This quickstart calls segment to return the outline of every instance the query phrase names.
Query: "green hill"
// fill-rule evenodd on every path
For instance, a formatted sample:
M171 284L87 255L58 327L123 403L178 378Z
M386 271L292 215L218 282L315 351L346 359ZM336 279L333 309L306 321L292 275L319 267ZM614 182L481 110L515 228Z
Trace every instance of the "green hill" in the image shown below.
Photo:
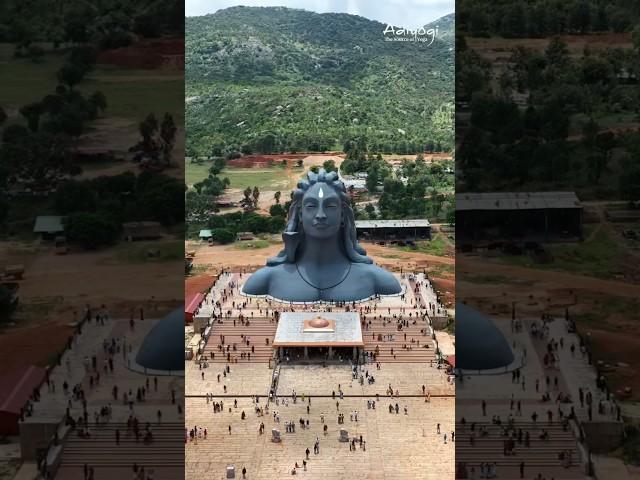
M421 150L432 142L450 150L453 145L453 101L454 89L453 14L430 24L439 26L439 37L432 43L385 41L384 24L354 15L331 13L322 14L280 7L234 7L201 17L187 17L186 22L186 89L187 155L206 155L223 148L266 153L274 151L321 150L340 148L346 139L364 135L371 149L382 151L405 153Z

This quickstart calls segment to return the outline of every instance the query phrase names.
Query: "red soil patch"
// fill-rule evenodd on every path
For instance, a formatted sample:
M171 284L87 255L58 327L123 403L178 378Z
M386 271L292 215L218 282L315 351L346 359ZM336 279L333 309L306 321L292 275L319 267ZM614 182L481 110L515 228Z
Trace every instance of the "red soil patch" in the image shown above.
M563 41L569 44L579 43L580 44L604 44L621 48L626 47L632 47L631 33L627 32L617 33L610 32L606 33L600 33L585 35L566 35L561 37Z
M286 160L288 166L292 166L299 160L303 159L308 156L331 156L342 155L341 152L325 152L321 153L309 153L287 154L277 154L261 155L257 154L242 156L244 157L229 160L226 164L230 167L241 168L257 168L273 166L276 163L280 163L284 160Z
M637 400L640 396L640 361L637 354L638 348L638 336L631 334L624 329L617 332L583 328L582 331L590 333L594 361L601 361L611 365L616 365L619 361L629 365L624 367L616 367L612 372L604 374L608 382L611 389L615 392L622 390L626 387L632 388L632 399Z
M52 322L31 327L5 331L0 336L0 371L8 371L27 364L33 364L44 367L55 362L56 355L62 351L73 332L71 327Z
M112 64L123 68L140 69L159 69L184 70L184 39L169 37L164 38L152 39L145 39L133 45L117 49L107 50L99 54L97 61L100 64Z
M188 298L195 294L200 293L204 293L212 286L215 281L217 277L210 275L197 275L199 276L189 277L185 279L185 298Z

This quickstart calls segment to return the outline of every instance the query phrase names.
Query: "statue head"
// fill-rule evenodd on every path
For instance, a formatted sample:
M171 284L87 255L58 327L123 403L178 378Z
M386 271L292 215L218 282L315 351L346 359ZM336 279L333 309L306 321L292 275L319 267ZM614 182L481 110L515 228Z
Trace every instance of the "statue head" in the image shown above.
M327 172L323 168L317 174L310 171L307 175L307 180L301 180L294 191L288 215L287 225L282 237L286 247L276 256L268 259L267 265L273 266L285 263L294 263L305 242L306 237L321 239L326 239L338 237L344 253L350 261L358 263L373 263L364 250L357 241L354 214L343 182L339 180L336 172Z

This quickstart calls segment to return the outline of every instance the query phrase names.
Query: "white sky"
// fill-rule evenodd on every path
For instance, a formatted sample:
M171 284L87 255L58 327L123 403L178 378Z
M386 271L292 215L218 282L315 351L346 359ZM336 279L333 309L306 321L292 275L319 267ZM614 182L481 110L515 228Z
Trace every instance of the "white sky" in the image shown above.
M185 0L185 10L186 16L198 16L216 12L217 10L239 5L250 6L280 6L303 9L320 13L332 12L353 14L384 23L411 28L422 26L436 19L455 11L455 0Z

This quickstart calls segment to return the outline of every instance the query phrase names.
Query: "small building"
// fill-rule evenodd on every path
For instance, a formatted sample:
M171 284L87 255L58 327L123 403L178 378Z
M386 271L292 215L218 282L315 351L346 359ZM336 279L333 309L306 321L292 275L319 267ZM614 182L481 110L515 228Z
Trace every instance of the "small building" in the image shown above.
M363 191L367 190L366 184L366 180L360 179L341 179L344 184L346 189L348 190L352 189L354 190Z
M185 298L185 323L188 324L192 323L195 315L197 314L206 296L202 293L194 293Z
M109 162L116 160L113 150L97 147L78 147L73 152L73 158L75 162L82 163Z
M356 220L355 224L358 238L367 240L378 241L410 241L423 239L424 240L431 239L431 227L430 222L426 219L409 219L407 220Z
M456 237L458 245L481 246L499 242L520 242L524 243L578 240L583 238L583 208L575 192L491 192L489 193L461 193L456 195Z
M148 240L152 240L160 238L162 235L162 227L159 222L151 221L142 221L138 222L129 222L123 223L123 236L127 241Z
M273 344L276 353L281 359L287 357L291 360L310 361L308 360L327 361L336 360L340 361L355 360L359 358L364 345L359 315L355 312L283 312L280 317Z
M213 238L212 230L208 229L201 229L199 233L199 239L205 241L207 241Z
M29 366L25 366L3 373L0 377L0 436L19 435L19 425L20 419L25 407L30 400L35 390L39 388L45 379L46 369L29 364Z
M221 208L229 208L237 206L237 202L233 201L230 197L226 196L219 196L214 201L217 206Z
M253 240L255 239L255 235L251 232L238 232L236 236L236 240L238 241Z
M64 225L63 221L64 217L60 216L37 216L34 225L33 232L41 236L42 240L53 241L58 236L64 233Z

